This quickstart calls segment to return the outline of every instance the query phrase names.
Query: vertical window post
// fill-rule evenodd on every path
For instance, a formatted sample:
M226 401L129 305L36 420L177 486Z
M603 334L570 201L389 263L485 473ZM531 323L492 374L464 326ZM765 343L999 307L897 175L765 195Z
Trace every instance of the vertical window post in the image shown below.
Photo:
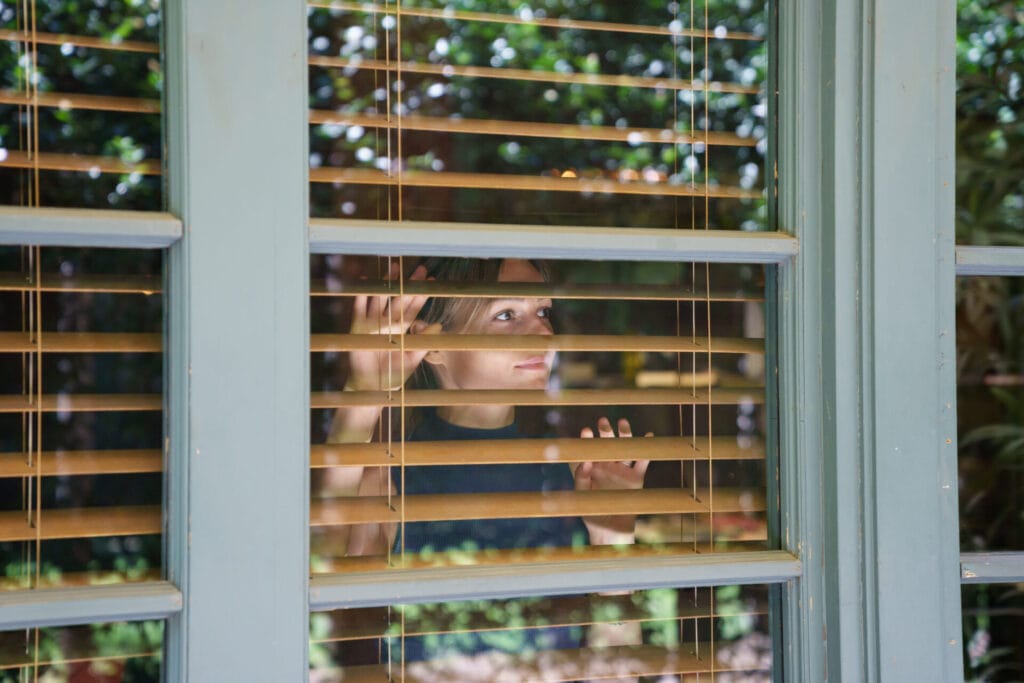
M168 626L167 680L302 680L307 676L308 372L308 324L306 16L302 3L254 4L227 0L185 0L166 4L166 34L169 209L184 221L184 238L171 250L168 261L169 355L168 574L186 596L184 610Z

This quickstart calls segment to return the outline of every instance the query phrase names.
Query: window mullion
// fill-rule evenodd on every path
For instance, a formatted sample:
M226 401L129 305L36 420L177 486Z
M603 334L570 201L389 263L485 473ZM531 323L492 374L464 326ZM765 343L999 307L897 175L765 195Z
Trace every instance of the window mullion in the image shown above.
M168 506L167 577L183 591L185 607L180 615L170 620L167 635L167 680L301 680L307 676L308 516L308 320L306 13L302 3L246 4L221 0L187 0L165 6L166 94L169 210L182 219L186 233L168 255Z

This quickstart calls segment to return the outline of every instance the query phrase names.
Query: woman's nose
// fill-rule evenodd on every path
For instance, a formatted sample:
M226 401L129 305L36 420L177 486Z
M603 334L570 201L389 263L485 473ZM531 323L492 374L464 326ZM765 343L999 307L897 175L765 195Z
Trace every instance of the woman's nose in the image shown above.
M533 316L530 320L528 328L525 333L528 334L553 335L553 330L550 319L538 316Z

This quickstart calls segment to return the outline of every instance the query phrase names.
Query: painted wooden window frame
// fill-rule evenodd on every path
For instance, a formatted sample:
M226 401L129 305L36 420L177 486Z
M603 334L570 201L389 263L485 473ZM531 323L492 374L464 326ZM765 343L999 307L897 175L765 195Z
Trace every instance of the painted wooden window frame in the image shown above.
M643 579L632 564L535 568L541 585L554 590L567 581L586 581L591 589L663 583L776 582L779 675L787 680L958 680L962 679L956 493L953 198L954 1L940 0L925 9L904 0L779 0L777 52L780 94L777 211L782 232L791 235L676 237L677 258L769 261L777 378L782 550L745 563L667 561ZM311 250L415 243L407 233L371 233L356 226L308 221L306 10L302 1L251 4L236 0L182 0L165 5L165 39L168 214L101 216L98 212L0 209L0 240L9 243L167 247L167 428L166 583L0 596L0 628L163 616L168 619L165 680L303 680L307 675L309 609L405 595L401 578L372 577L364 584L338 577L310 582L308 570L308 257ZM511 593L467 569L467 575L437 578L419 598ZM473 250L536 247L546 256L558 252L557 239L545 245L523 230L492 234L479 229ZM427 228L420 237L435 245L445 230ZM444 587L468 575L475 584Z

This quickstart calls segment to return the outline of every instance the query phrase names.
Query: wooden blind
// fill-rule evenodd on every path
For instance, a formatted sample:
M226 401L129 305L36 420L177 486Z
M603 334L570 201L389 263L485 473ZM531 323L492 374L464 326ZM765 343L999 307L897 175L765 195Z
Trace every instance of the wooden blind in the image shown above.
M0 632L0 680L33 681L59 680L64 681L161 681L161 655L163 636L163 621L146 621L130 623L109 623L59 628L27 629L18 631Z
M99 581L155 579L160 575L162 435L162 308L159 278L161 255L154 252L18 247L0 248L0 322L0 357L6 379L0 399L0 486L4 492L0 520L0 560L5 568L5 588L80 585Z
M361 2L314 0L310 5L311 193L313 214L325 217L602 226L764 228L768 181L764 163L767 134L767 15L761 3L729 2L710 17L707 3L549 3L535 7L495 2L434 3L413 1Z
M4 4L0 16L0 203L9 205L144 209L160 209L162 199L161 170L162 166L161 105L162 74L159 43L160 7L158 0L106 3L87 8L79 3L27 1Z
M380 273L393 273L400 259L341 256L315 259L311 338L314 430L323 434L311 448L314 483L311 517L314 571L325 572L420 566L449 562L509 562L606 557L614 553L648 554L763 549L767 542L764 405L763 275L760 268L677 264L554 262L549 283L454 283L420 279L385 280ZM387 291L425 299L473 301L484 307L504 301L551 301L554 334L401 334L396 321L378 321L390 334L350 334L325 331L349 328L355 300ZM502 387L498 360L493 388L427 388L415 379L405 385L374 390L341 390L351 378L350 353L361 350L398 364L396 350L453 352L492 358L501 352L532 356L553 353L556 360L547 384L529 389ZM486 537L495 520L560 518L572 520L610 513L637 515L637 544L616 549L570 544L529 547L496 544L477 553L401 552L404 525L470 521ZM501 467L558 466L568 473L583 463L618 463L622 461L650 461L642 489L618 490L543 490L539 483L524 490L497 492L484 481ZM425 416L454 406L512 406L523 438L424 441L417 431ZM357 408L376 409L380 418L368 442L333 442L327 433L334 414ZM359 525L396 525L394 547L371 554L348 552L346 537ZM402 495L401 476L414 470L416 478L451 477L453 472L479 477L478 486ZM629 418L636 438L580 438L581 429L595 426L600 416ZM379 469L394 486L356 492L338 484L351 471ZM406 272L416 270L418 259L401 259ZM706 287L705 276L721 284L717 291ZM606 284L592 281L613 274Z
M474 681L521 680L570 681L646 676L691 680L715 674L728 680L771 681L772 659L767 629L768 591L762 586L747 587L668 589L604 596L573 596L418 605L341 610L313 616L311 626L311 680L402 681ZM584 638L598 639L605 628L636 629L646 644L564 647L568 643ZM485 652L468 655L455 654L456 643L485 642L491 647Z

